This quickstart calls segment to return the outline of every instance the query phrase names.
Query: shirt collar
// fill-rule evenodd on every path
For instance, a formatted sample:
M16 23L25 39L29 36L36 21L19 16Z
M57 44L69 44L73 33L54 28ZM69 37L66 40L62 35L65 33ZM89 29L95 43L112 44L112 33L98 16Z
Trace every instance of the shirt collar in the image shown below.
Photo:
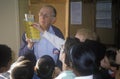
M51 34L55 34L54 30L53 29L51 25L50 28L49 27L48 32L53 33Z
M48 30L47 32L54 34L55 34L54 30L53 29L52 25L51 25ZM41 37L43 34L41 31L40 33Z
M83 76L75 77L75 79L93 79L93 75L88 75L90 76Z

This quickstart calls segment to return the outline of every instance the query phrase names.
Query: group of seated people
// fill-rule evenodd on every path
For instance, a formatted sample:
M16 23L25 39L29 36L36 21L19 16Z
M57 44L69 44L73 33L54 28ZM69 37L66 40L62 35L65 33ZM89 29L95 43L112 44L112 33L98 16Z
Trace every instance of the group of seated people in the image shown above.
M12 49L5 45L0 44L0 79L119 79L120 77L120 69L119 71L120 63L120 50L119 50L114 47L107 47L103 44L98 41L97 36L95 33L85 29L80 29L75 36L76 37L68 37L65 41L64 46L63 44L60 50L59 61L60 63L61 61L62 66L61 68L57 65L52 57L48 55L44 55L41 57L36 61L34 54L30 53L28 53L23 56L20 56L11 66L12 58Z
M52 79L52 74L54 70L55 66L55 63L52 57L48 55L46 55L42 56L36 63L36 59L34 55L35 54L29 53L25 54L27 55L21 56L11 65L12 55L12 53L11 48L3 44L1 44L0 47L1 57L0 61L1 61L0 66L0 79ZM2 59L4 58L7 60L1 60Z

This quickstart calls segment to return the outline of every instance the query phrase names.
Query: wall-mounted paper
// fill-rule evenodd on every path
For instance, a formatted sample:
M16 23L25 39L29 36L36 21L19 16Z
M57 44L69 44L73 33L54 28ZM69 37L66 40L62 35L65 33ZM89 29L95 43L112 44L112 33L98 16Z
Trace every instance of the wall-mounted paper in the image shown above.
M82 24L82 2L71 2L71 24Z
M112 28L112 10L111 12L112 8L112 3L110 2L97 2L96 7L96 27L103 28Z

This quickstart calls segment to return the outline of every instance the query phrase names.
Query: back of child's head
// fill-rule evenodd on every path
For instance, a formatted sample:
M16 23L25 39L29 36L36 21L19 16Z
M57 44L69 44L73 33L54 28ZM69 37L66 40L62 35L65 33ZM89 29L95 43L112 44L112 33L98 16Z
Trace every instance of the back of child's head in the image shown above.
M103 44L97 41L91 40L86 40L84 43L92 50L96 57L96 63L98 67L99 70L100 65L100 61L104 58L106 50L106 46Z
M0 68L5 67L7 67L10 61L12 61L12 52L11 48L6 45L2 44L0 44ZM9 67L10 67L10 66L9 65ZM2 72L2 71L1 70L1 72Z
M52 79L52 75L55 67L55 63L52 57L48 55L45 55L43 56L37 60L36 67L35 65L36 71L35 69L36 74L41 78L39 79Z
M34 53L29 52L29 53L24 54L24 57L34 63L33 64L34 66L36 63L36 58L34 54Z
M15 65L11 72L10 78L13 79L32 79L33 77L34 71L34 67L32 62L28 60L23 60L21 61L16 64Z
M83 43L79 44L77 44L73 46L70 50L70 56L72 64L73 70L77 71L80 76L86 76L91 75L95 72L96 68L96 64L95 61L96 59L94 54L90 48L88 47Z
M32 64L28 65L34 68L35 64L35 60L37 59L34 59L33 55L29 53L30 54L27 54L23 56L19 56L16 61L12 64L9 70L10 73L11 71L15 66L16 68L16 65L23 64L25 64L26 61L30 61L30 63ZM27 64L27 63L26 62L26 64Z

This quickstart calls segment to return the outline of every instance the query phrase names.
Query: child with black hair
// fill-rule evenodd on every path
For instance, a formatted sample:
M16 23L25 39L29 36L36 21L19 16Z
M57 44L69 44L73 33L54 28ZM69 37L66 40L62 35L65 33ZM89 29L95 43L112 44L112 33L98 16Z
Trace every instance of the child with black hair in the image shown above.
M119 68L120 65L116 63L117 51L117 49L116 49L112 47L113 48L108 48L106 51L104 59L101 61L101 65L102 69L100 70L102 75L103 75L103 79L115 79L116 72Z
M59 51L61 51L60 56L60 58L59 58L62 62L62 69L63 71L54 79L74 79L76 75L74 74L71 63L70 58L70 52L69 54L70 49L73 45L78 44L80 43L79 39L78 39L74 37L73 38L69 37L68 37L65 42L65 44L61 50Z
M73 79L93 79L93 76L97 67L96 64L96 58L92 50L87 46L83 43L79 43L81 44L77 44L73 46L70 50L70 56L72 64L72 69L73 67L74 72L76 75L77 76Z
M34 65L33 64L30 60L24 59L23 60L16 63L14 67L11 71L10 75L10 79L32 79L34 74Z
M18 63L24 64L22 63L23 62L27 60L28 61L29 60L31 62L31 66L29 65L29 67L32 67L30 69L32 69L34 70L33 67L35 66L35 61L36 61L34 54L30 53L25 54L24 56L20 56L20 57L18 57L18 59L14 63L12 63L9 70L3 73L0 74L0 79L10 79L10 74L11 74L11 72L14 69L15 71L14 72L17 72L18 71L19 72L19 68L22 72L27 72L23 70L23 71L21 69L26 69L27 70L27 68L24 66L24 68L20 66L20 67L18 67L16 68L16 65L18 65ZM17 74L20 74L21 72ZM29 78L31 78L29 77ZM15 68L15 69L14 68ZM34 72L34 71L33 71ZM24 75L24 74L23 74ZM26 74L27 75L27 74ZM29 75L30 76L30 75ZM14 77L14 76L13 76Z
M37 62L35 68L35 73L37 76L34 76L33 79L52 79L53 71L54 73L55 63L52 57L48 55L45 55L43 56L37 60ZM35 78L38 76L39 78Z
M0 79L8 78L6 76L10 75L8 74L10 73L5 74L3 73L7 73L5 72L9 69L12 62L12 49L8 46L4 44L0 44Z
M2 44L0 44L0 73L6 72L10 67L12 60L12 51L10 47L6 45Z

